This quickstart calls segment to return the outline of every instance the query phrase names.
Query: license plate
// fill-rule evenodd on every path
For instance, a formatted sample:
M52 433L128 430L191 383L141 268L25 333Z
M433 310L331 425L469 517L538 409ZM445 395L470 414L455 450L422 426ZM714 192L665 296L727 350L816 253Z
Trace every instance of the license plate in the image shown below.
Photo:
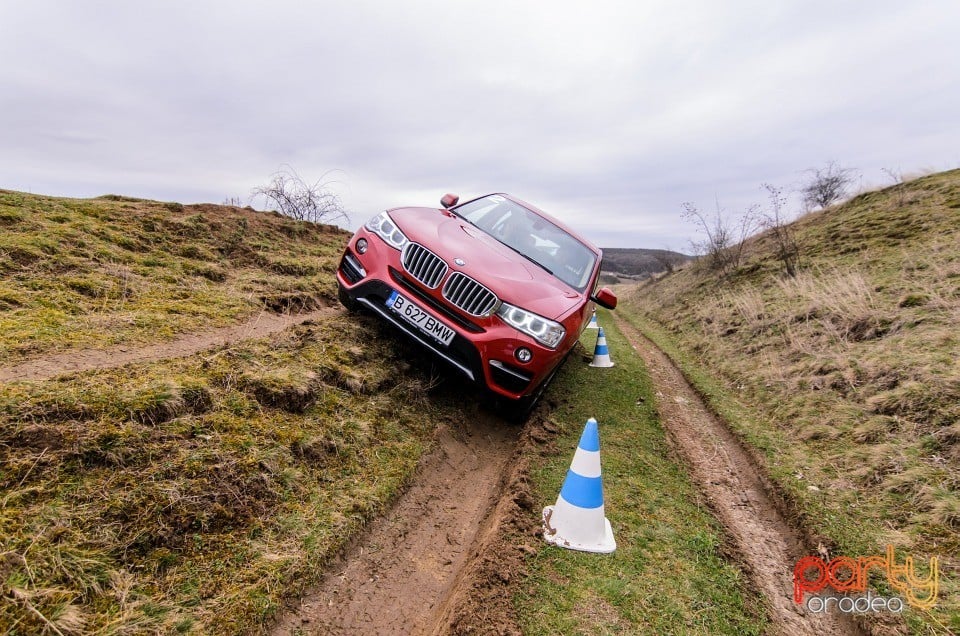
M456 334L455 331L432 316L408 299L394 290L385 304L409 323L415 326L423 332L445 345L449 345Z

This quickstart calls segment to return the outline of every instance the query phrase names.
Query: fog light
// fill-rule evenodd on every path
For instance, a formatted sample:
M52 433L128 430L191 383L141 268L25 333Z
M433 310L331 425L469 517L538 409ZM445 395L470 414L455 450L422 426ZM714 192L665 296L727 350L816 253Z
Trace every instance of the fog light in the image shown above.
M368 244L365 238L361 238L357 240L355 247L358 253L362 255L368 250Z
M515 352L515 358L522 363L528 363L532 358L532 352L528 349L524 347L520 347Z

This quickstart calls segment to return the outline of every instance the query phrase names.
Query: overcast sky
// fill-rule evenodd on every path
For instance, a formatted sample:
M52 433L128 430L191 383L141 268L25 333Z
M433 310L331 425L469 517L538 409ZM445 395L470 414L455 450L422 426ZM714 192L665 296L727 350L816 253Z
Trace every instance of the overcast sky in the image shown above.
M382 209L403 205L436 205L445 191L466 198L495 191L512 193L567 221L600 246L689 249L694 227L679 220L683 201L712 211L717 202L733 214L763 200L762 182L795 189L806 169L836 161L859 172L863 188L890 184L886 171L906 174L960 168L960 1L674 0L511 2L484 1L326 2L0 0L0 188L78 198L111 193L187 203L245 199L286 163L311 182L327 174L357 226Z

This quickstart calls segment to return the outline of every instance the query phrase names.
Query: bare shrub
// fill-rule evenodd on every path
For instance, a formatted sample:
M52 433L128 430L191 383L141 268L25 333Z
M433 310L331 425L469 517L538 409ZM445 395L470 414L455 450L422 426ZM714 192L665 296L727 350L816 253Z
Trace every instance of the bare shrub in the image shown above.
M252 192L253 198L262 197L265 201L268 208L295 219L315 223L332 223L339 220L349 222L349 217L339 197L329 189L331 182L324 181L325 175L310 185L290 166L285 166L275 174L267 185L254 188Z
M717 203L714 215L710 216L700 210L694 203L686 202L682 204L683 210L681 215L684 219L696 225L706 237L704 241L690 241L695 252L705 256L708 267L712 270L726 274L737 268L741 263L745 240L757 228L758 222L757 206L752 206L734 220Z
M669 249L669 247L666 247L661 250L655 250L651 253L653 258L665 273L672 274L678 265L682 264L683 259Z
M836 161L831 161L823 168L812 168L807 170L808 178L801 186L800 192L804 204L809 211L819 208L824 209L844 198L857 175L855 170L848 168L842 168Z
M792 223L790 223L784 210L786 199L781 189L765 182L761 187L767 191L770 206L762 213L760 222L763 227L769 231L775 241L777 258L781 261L787 274L792 277L796 276L800 263L800 247Z

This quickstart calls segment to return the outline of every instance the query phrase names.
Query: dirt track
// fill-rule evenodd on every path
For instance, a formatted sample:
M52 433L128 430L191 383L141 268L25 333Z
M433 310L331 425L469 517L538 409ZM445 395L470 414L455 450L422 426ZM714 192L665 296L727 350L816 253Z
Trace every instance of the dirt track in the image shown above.
M5 368L0 368L0 382L24 380L42 380L73 372L118 367L129 363L148 362L171 358L184 357L210 348L243 340L263 337L330 313L332 309L322 309L316 311L298 314L279 314L262 311L243 323L230 327L185 334L171 341L144 346L134 345L119 345L104 349L90 349L69 351L45 356Z
M470 416L458 439L456 429L442 430L440 451L426 460L413 487L387 516L379 520L330 573L322 586L280 622L273 636L300 633L388 634L519 633L510 601L510 582L521 577L523 555L538 549L527 544L539 522L530 503L524 466L510 461L512 449L546 442L556 433L538 411L518 436L494 418ZM854 635L862 633L857 625L836 614L810 615L792 601L792 564L809 552L798 534L778 511L756 466L725 425L714 417L669 358L620 318L617 323L647 365L657 389L658 409L677 449L691 470L691 475L725 529L742 567L765 599L773 635Z
M386 515L374 521L357 543L331 568L322 585L279 621L272 634L423 634L436 632L446 620L445 602L483 529L498 522L490 516L500 495L503 475L520 431L479 410L455 425L444 424L439 433L439 448L422 462L415 482Z
M835 614L812 615L792 601L793 563L810 552L804 546L800 536L782 516L768 493L768 489L754 463L727 427L714 416L669 358L621 317L615 316L616 323L647 366L655 387L660 417L681 455L690 468L692 476L730 537L746 571L757 589L763 594L775 633L793 636L827 634L847 635L861 633L855 624Z

